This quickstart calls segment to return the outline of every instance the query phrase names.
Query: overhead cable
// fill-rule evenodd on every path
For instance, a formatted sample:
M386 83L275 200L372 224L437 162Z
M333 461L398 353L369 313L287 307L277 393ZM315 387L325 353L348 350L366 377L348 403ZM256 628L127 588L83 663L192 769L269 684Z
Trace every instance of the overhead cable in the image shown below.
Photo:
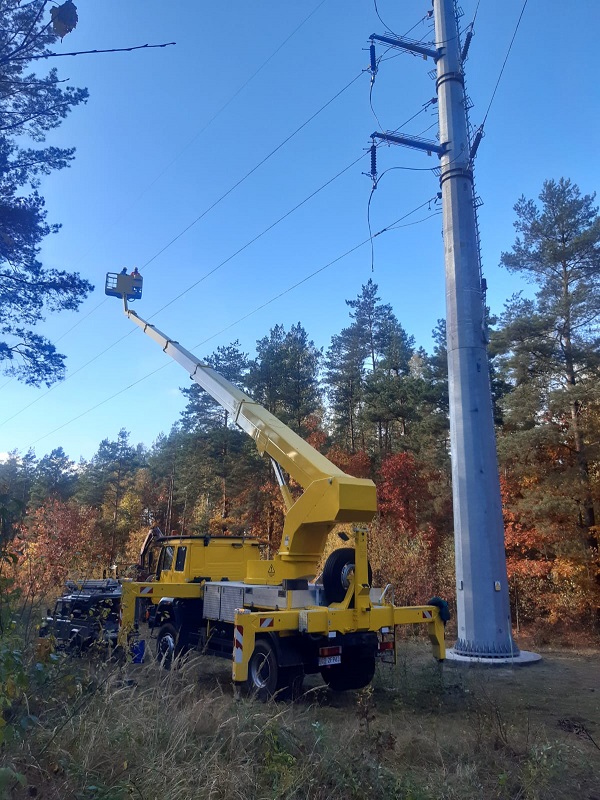
M257 164L206 209L144 264L140 269L145 269L164 252L219 204L255 172L330 105L358 80L366 70L362 70L355 77L322 106ZM57 342L69 334L106 302L106 297L55 340Z
M509 57L527 4L528 0L524 0L522 8L517 22L502 66L483 120L476 132L474 140L471 146L470 155L471 162L475 158L477 151L482 139L485 135L484 128L498 89L501 80ZM475 15L476 16L479 5L478 2ZM473 22L474 24L475 16Z
M124 211L121 216L108 230L112 230L122 219L123 214L127 214L137 203L158 181L171 167L197 140L210 126L231 104L256 77L285 46L306 23L311 19L327 0L322 1L310 12L269 56L219 108L197 132L178 151L148 185L144 188ZM83 260L92 249L83 254L74 265L75 266Z
M206 279L265 235L277 225L283 221L308 202L319 193L367 156L365 152L288 211L237 250L163 306L149 316L149 320L188 293ZM55 389L63 385L70 379L101 357L134 332L134 327L128 333L118 339L108 346L67 376L61 383L55 384L28 404L19 409L16 413L0 422L0 428L37 403Z
M522 8L512 37L499 75L482 124L482 128L486 121L493 103L501 80L509 57L523 16L528 2L528 0L524 0Z
M291 209L256 236L211 270L198 280L189 286L174 298L153 313L150 319L181 298L215 272L254 243L261 238L273 228L288 217L325 188L359 162L366 157L367 153L365 152L324 184Z
M313 278L370 242L372 237L368 237L345 252L281 292L219 331L196 345L192 349L196 349L237 325ZM140 383L153 376L173 362L167 362L118 391L32 442L27 449L31 448L36 444L61 430L119 396ZM435 200L436 195L402 216L376 233L374 237L379 236L386 232L396 229L399 223Z
M361 70L356 76L287 137L241 178L234 184L178 234L174 237L142 266L140 269L146 268L188 231L194 226L244 182L311 122L359 79L364 74L365 70Z

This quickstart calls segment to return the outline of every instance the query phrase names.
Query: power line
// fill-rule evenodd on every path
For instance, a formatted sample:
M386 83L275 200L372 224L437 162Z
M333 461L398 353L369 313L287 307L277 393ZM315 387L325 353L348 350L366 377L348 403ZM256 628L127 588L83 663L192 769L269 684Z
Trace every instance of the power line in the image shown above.
M134 331L131 330L83 364L74 371L65 377L64 381L52 385L42 394L37 397L28 404L22 407L15 413L0 423L0 428L8 423L40 401L57 388L62 386L69 380L84 369L96 361L105 354L130 335Z
M371 83L369 97L369 101L372 112L379 127L383 130L383 127L375 111L372 101L372 96L375 79L375 74L377 70L375 69L371 75ZM392 48L390 45L377 60L377 66L384 61L390 60L401 55L405 55L406 51L400 52L386 59L385 56ZM398 38L404 38L398 36L383 20L379 13L377 5L377 0L374 0L375 12L377 16L386 29L388 31ZM429 18L429 15L425 15L403 35L405 37L411 32L420 24Z
M408 119L397 128L392 131L392 133L397 133L409 123L421 114L428 110L431 105L437 103L437 97L428 101L422 105L422 108Z
M255 308L218 332L198 343L193 349L197 348L220 335L245 320L318 275L370 242L372 237L368 237L329 262L311 273ZM37 443L59 431L114 399L145 380L153 376L173 362L168 362L133 382L49 432L40 437L30 444L27 449L31 448ZM373 238L395 229L403 221L434 200L436 196L434 196L380 230L375 234Z
M151 319L197 286L218 270L257 241L323 190L353 167L368 154L362 153L361 155L280 217L208 272L201 278L189 286L147 318ZM50 387L42 394L8 418L0 422L0 428L9 422L44 398L56 388L63 386L66 382L113 348L134 332L133 327L128 333L118 339L66 377L64 381Z
M274 222L260 233L207 273L201 278L189 286L174 298L153 313L150 319L178 300L189 292L227 263L261 238L273 228L288 217L334 181L366 157L367 153L365 152L347 166L299 203Z
M197 217L144 264L140 269L146 268L173 244L202 219L255 172L330 105L358 80L366 70L362 70L349 82L276 147ZM106 297L54 341L58 342L64 338L101 307L106 302Z
M348 89L363 75L366 70L362 70L356 76L296 129L241 178L206 209L179 233L174 237L142 266L141 269L147 267L212 210L236 189L311 122Z
M295 284L280 293L237 320L201 342L194 347L197 348L210 341L266 307L322 272L328 268L362 247L376 237L384 233L405 226L398 226L398 223L415 213L426 205L428 205L436 199L433 197L427 201L401 217L390 225L383 228L371 237L367 238L324 266L316 270Z
M428 216L410 223L406 223L402 225L394 225L387 230L396 230L404 228L413 226L424 222L435 217L441 216L443 212L440 210L438 210Z
M481 127L484 126L495 98L502 77L509 57L523 16L528 2L528 0L524 0L522 8L512 37L498 78L491 98Z
M400 166L395 166L387 169L374 180L369 197L367 207L367 222L369 233L369 238L371 249L371 272L374 272L374 239L375 237L372 232L370 212L372 199L375 191L384 175L393 170L416 171L432 171L436 168L419 168Z
M122 220L123 214L128 214L139 201L160 179L173 165L229 106L295 35L317 12L328 0L322 0L297 26L269 56L211 117L205 124L177 153L156 176L137 196L114 223L104 230L104 235L114 229ZM76 328L107 301L105 298L54 341L59 342ZM93 248L89 248L73 265L75 267L83 261ZM10 381L7 381L0 389L4 388Z
M228 107L285 46L306 23L311 19L327 0L322 0L300 23L250 76L209 119L173 157L148 185L138 195L124 212L128 213L137 203L158 181L170 168L197 140ZM74 267L85 258L92 248L91 248L75 263ZM112 230L121 220L119 218L108 230Z
M381 16L379 12L377 4L377 0L374 0L374 6L375 12L378 18L383 25L385 29L391 33L398 38L400 38L385 22ZM423 22L430 18L430 16L426 14L403 35L406 36L410 33Z
M398 36L385 22L382 18L379 12L377 4L377 0L373 0L375 12L378 18L383 25L385 29L391 33L396 36Z
M470 155L470 161L473 162L477 153L481 141L485 134L485 125L492 106L516 37L528 0L524 0L522 8L518 19L504 60L483 120L481 124L475 133L471 146ZM470 27L471 29L468 35L472 35L473 27L479 6L478 1L473 21Z
M478 0L475 10L473 18L470 24L471 29L474 27L478 12L481 0Z

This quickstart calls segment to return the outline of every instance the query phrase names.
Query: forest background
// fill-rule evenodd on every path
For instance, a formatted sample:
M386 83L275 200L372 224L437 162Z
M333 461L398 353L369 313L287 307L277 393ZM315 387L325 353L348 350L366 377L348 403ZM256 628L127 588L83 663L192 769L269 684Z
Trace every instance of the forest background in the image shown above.
M499 318L488 318L491 356L490 374L497 431L513 617L519 626L597 634L600 588L596 510L600 496L598 468L600 434L598 318L600 311L600 220L594 194L584 194L567 178L547 179L536 202L523 197L515 205L516 240L508 235L501 265L532 283L532 294L512 296ZM207 361L349 473L376 481L380 509L369 536L375 583L393 583L396 603L419 603L436 593L452 599L454 588L445 325L442 319L433 333L433 352L427 352L403 325L371 279L355 298L347 298L348 321L324 349L316 346L302 323L272 326L257 342L252 359L236 340L206 355ZM267 462L197 386L182 389L188 403L172 430L149 446L131 444L127 430L101 442L92 458L75 463L60 446L38 459L33 451L11 453L0 465L0 512L3 586L17 586L23 600L31 601L53 593L67 577L91 577L132 564L149 527L184 533L245 533L260 538L269 554L277 550L283 522L282 499ZM87 91L66 86L53 68L29 75L32 62L52 55L51 48L78 23L70 0L45 17L46 2L2 3L0 164L1 360L5 373L29 385L50 384L64 376L64 357L35 328L47 311L75 310L92 287L77 274L44 267L39 260L41 241L57 227L47 224L40 178L69 165L75 150L41 145L72 108L86 101Z
M394 584L396 603L423 603L433 594L454 596L454 576L445 329L442 319L434 333L436 344L431 355L418 345L397 319L390 304L381 301L376 283L368 281L357 298L348 300L349 321L324 352L316 347L300 322L288 330L278 324L256 343L257 358L249 359L236 340L207 356L206 361L252 396L348 473L376 480L380 510L370 533L370 556L377 585ZM541 635L597 632L598 588L598 550L594 508L598 501L598 348L584 321L597 315L598 302L582 266L585 254L581 250L563 264L569 272L572 302L556 294L547 279L537 273L538 290L535 302L515 296L491 331L491 374L498 439L511 600L515 620ZM260 538L270 554L278 549L283 522L283 501L267 460L259 456L251 439L231 425L226 414L195 384L181 390L188 401L180 420L150 447L132 445L124 429L115 441L103 440L92 459L75 464L60 447L38 459L31 453L13 453L0 467L4 547L12 554L21 590L29 600L51 592L68 577L97 577L114 564L122 573L135 559L149 527L180 533L243 533ZM541 227L547 216L558 212L569 226L571 251L577 240L589 251L592 232L598 240L598 221L590 197L582 197L569 181L545 184L541 210L524 200L517 209L521 225ZM509 268L526 260L524 248L533 248L530 234L503 257ZM550 229L531 253L555 248ZM575 229L575 211L592 215ZM565 340L565 307L573 330Z

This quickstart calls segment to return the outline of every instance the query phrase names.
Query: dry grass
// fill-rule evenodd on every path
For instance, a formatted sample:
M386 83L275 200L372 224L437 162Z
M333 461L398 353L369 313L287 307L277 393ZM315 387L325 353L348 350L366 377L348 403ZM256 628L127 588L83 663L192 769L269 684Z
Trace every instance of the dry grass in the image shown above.
M425 645L405 643L396 668L380 668L372 689L334 696L315 680L307 681L307 694L294 706L234 699L229 682L229 663L206 658L192 658L171 673L160 670L153 664L103 668L81 660L55 677L37 706L38 726L4 751L4 763L25 775L28 786L13 785L6 796L15 798L38 797L50 800L188 800L192 798L248 800L272 798L330 800L374 797L396 800L477 800L490 797L509 800L600 800L600 693L600 676L596 654L549 654L541 666L510 670L438 668Z

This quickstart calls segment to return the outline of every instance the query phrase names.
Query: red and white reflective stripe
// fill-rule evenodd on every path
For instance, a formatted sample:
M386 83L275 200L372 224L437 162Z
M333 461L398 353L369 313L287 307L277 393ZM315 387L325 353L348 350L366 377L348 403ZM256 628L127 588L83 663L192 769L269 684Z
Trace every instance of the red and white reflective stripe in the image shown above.
M149 586L145 586L140 589L140 595L144 595L153 594L153 587Z
M234 633L234 663L242 663L243 638L243 626L236 625Z
M268 628L273 627L274 623L274 618L260 618L260 628Z
M428 619L432 619L433 615L432 616L432 612L428 611L423 611L423 618Z

